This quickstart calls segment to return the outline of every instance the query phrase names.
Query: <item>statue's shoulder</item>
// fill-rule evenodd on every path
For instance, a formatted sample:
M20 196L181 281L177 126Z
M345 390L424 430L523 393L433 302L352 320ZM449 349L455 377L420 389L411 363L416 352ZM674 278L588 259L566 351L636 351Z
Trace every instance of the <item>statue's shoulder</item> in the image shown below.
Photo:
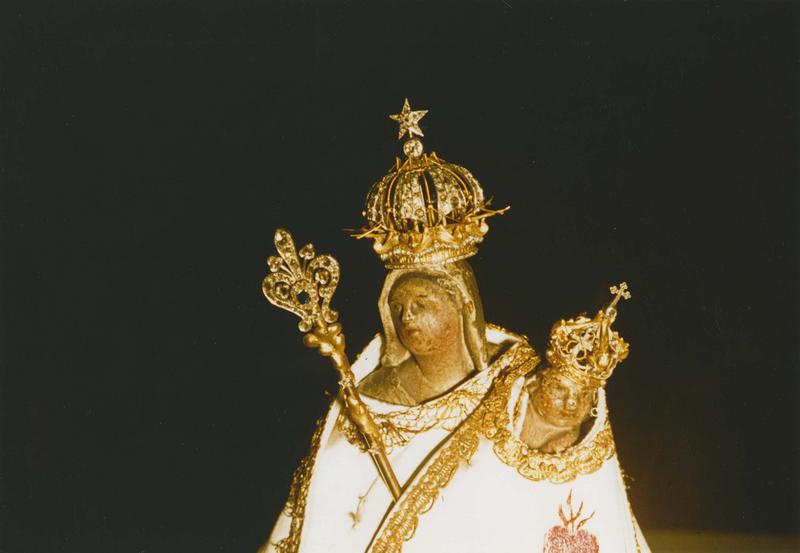
M390 379L391 367L378 366L378 367L368 374L359 382L357 387L359 392L365 395L373 397L386 387L387 383Z
M499 362L503 364L517 365L521 363L533 363L537 365L539 361L539 356L529 342L527 336L513 332L496 324L486 323L486 329L487 343L490 365Z

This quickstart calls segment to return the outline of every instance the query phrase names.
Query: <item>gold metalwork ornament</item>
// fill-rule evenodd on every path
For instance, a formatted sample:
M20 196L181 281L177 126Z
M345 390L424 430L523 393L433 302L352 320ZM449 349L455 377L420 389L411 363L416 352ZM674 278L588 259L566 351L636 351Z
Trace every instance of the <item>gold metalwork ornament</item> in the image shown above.
M378 471L394 498L399 497L401 488L387 457L379 429L359 395L354 383L355 379L345 352L345 339L341 325L337 323L338 313L330 308L330 302L339 280L339 263L329 255L316 256L313 246L309 244L296 251L294 242L289 232L279 228L275 234L274 242L280 256L269 257L268 264L271 272L262 281L262 291L269 302L300 317L299 329L306 333L303 340L306 347L318 349L322 355L330 358L340 377L339 382L343 407L361 435Z
M357 238L369 238L374 241L373 248L388 268L395 269L452 262L472 256L489 229L486 219L505 212L509 207L498 210L490 209L479 182L467 169L439 158L436 153L426 154L421 141L414 136L423 136L417 124L427 110L411 111L406 99L403 111L390 117L400 123L400 138L407 132L410 138L403 146L407 158L402 163L398 157L390 172L373 185L367 196L364 214L368 224L353 235Z
M425 136L419 126L419 121L427 114L428 110L422 110L412 111L408 100L406 97L401 113L389 115L389 118L399 123L399 129L398 138L402 138L407 132L410 139L413 139L415 134L418 136Z
M609 291L616 295L607 307L599 311L592 320L583 315L574 318L560 321L552 327L549 347L546 352L547 358L553 368L579 384L590 386L604 386L618 364L628 356L629 346L616 331L612 330L611 326L617 315L616 306L620 299L627 299L631 297L627 283L623 282L618 286L612 286Z
M274 242L279 255L268 257L268 263L271 273L266 276L262 284L262 290L265 296L272 304L296 314L301 319L298 325L301 332L308 332L315 325L330 324L335 323L338 318L338 313L330 308L330 302L339 281L340 269L337 260L329 255L317 256L312 244L307 244L297 252L293 239L288 231L279 228L275 233Z

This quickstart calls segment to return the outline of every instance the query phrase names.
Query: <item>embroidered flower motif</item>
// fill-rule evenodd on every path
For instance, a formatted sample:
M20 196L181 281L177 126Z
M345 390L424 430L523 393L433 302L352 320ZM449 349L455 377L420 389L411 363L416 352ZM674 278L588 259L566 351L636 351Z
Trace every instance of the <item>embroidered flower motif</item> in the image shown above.
M569 509L569 516L565 514L562 506L560 504L558 514L563 526L555 526L548 531L545 537L545 542L543 553L600 553L597 538L582 527L594 516L595 512L579 521L583 512L584 502L580 503L577 512L573 509L572 498L572 491L570 491L566 502Z

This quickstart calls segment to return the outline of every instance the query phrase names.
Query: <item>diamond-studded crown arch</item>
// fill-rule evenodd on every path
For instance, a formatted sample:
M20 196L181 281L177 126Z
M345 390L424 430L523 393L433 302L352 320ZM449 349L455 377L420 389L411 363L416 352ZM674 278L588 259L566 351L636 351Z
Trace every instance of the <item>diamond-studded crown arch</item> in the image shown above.
M480 209L484 203L483 191L474 176L463 167L445 162L432 156L427 156L427 163L417 164L415 168L410 169L402 167L388 174L374 184L367 196L365 214L368 224L372 227L379 227L389 231L419 231L421 226L445 225L462 223L466 217Z

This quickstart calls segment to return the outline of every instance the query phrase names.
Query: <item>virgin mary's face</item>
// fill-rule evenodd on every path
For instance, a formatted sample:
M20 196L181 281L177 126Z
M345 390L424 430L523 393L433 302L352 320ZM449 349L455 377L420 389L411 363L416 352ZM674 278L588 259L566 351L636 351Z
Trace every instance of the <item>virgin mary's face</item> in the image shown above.
M417 276L412 276L398 280L389 294L388 301L394 326L401 342L413 355L430 355L456 346L462 338L462 315L457 301L433 279L429 279Z

